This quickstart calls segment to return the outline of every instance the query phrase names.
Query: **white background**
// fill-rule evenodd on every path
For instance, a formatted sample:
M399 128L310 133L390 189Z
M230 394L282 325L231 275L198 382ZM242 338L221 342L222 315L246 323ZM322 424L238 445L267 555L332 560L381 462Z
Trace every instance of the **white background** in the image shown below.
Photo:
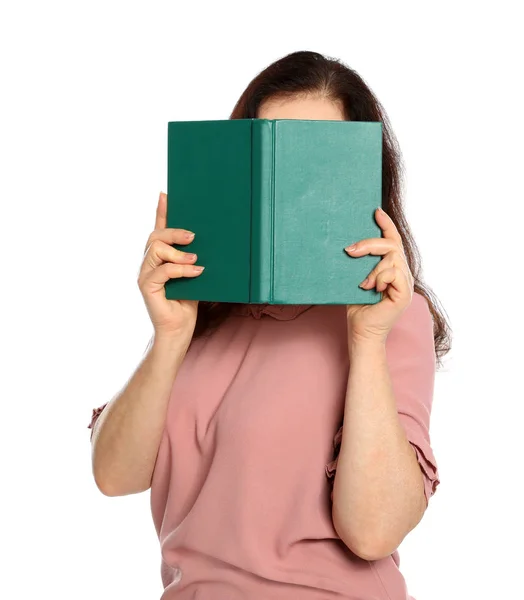
M51 596L57 599L155 599L161 596L159 547L149 510L149 493L108 499L97 490L91 475L89 429L92 408L109 400L126 382L142 357L152 330L135 280L146 240L153 226L158 193L166 190L167 121L226 118L249 80L276 58L302 48L340 58L364 77L386 108L403 151L407 171L406 212L422 253L425 278L445 307L453 328L454 348L437 376L431 433L442 481L423 520L400 547L401 565L410 592L417 600L521 598L522 502L518 495L522 461L522 311L523 150L521 31L516 2L258 2L91 2L3 2L0 15L1 90L0 132L2 283L2 503L2 572L0 594L10 600Z

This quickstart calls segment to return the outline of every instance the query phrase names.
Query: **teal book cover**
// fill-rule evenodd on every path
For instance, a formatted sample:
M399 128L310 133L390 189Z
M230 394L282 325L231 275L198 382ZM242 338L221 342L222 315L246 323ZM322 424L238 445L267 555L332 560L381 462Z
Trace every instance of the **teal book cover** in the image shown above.
M382 233L374 218L374 210L382 204L382 123L376 122L282 119L237 119L208 121L173 121L168 123L167 205L167 227L189 229L197 234L190 245L174 245L177 249L197 253L197 264L206 267L202 274L194 278L171 279L165 284L166 298L222 302L285 304L371 304L379 301L383 294L373 289L363 290L357 286L378 263L381 257L370 255L354 258L344 253L344 247L365 238L381 237Z

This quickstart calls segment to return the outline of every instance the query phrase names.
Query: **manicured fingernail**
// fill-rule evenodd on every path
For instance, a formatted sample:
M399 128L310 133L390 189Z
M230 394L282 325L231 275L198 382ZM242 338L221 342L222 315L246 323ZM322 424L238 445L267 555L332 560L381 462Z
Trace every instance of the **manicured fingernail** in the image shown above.
M364 281L359 284L360 288L361 287L365 286L368 282L369 280L369 275Z
M192 253L186 253L186 259L188 260L192 260L196 259L197 255Z
M185 235L186 239L190 239L194 238L195 234L194 232L186 231Z
M352 251L356 249L356 244L353 244L345 248L346 251Z
M200 273L204 270L205 267L201 266L194 266L193 269L195 272Z

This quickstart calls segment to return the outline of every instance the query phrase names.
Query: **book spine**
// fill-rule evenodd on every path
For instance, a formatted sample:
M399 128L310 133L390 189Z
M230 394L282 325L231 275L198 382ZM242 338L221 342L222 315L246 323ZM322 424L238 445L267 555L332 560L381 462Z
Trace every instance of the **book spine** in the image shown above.
M273 234L274 198L274 122L266 119L252 119L251 152L252 161L251 178L251 260L250 303L267 303L273 301Z

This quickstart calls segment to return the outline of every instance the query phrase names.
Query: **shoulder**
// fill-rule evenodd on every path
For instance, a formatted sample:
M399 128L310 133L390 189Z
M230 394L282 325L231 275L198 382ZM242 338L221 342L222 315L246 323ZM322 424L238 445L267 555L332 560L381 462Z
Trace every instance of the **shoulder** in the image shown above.
M387 340L388 345L391 350L403 353L410 351L415 353L420 352L433 358L434 348L434 325L433 318L429 303L425 296L417 292L414 292L411 303L403 312L389 333Z
M413 294L411 302L399 318L397 322L397 326L418 330L422 329L426 331L429 330L433 331L433 318L429 303L426 297L420 293L415 291Z

